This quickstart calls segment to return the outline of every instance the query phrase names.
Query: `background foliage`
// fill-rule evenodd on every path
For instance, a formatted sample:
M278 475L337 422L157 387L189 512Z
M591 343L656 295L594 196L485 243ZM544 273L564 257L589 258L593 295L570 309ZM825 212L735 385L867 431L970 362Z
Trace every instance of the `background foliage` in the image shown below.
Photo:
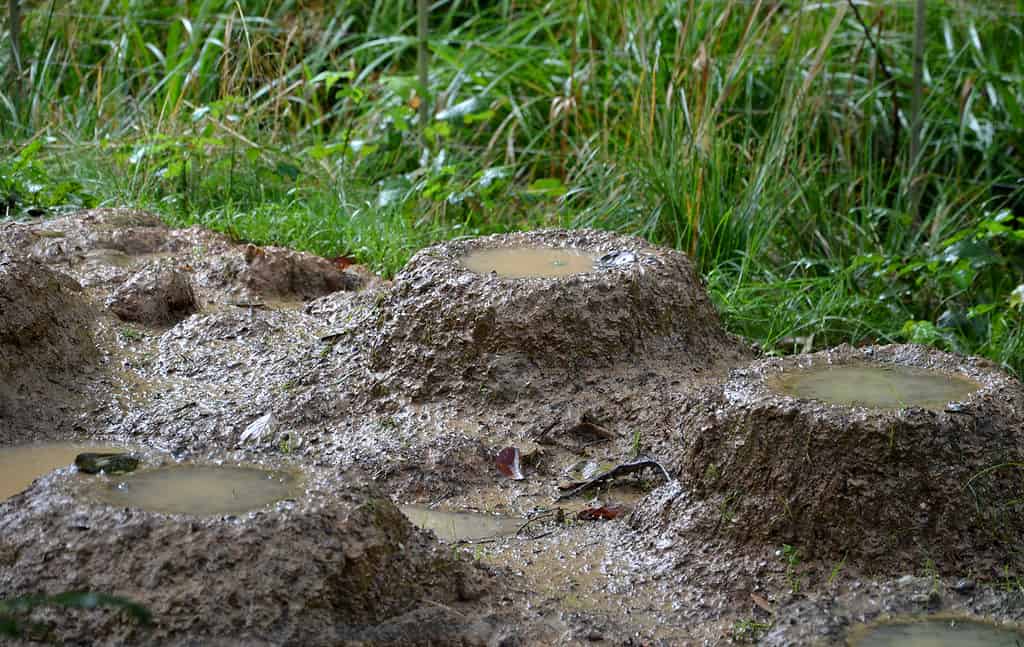
M23 69L0 92L0 217L19 218L91 205L128 204L154 209L175 225L203 224L252 242L288 244L329 256L347 255L391 275L421 246L447 238L542 226L590 226L632 233L687 251L701 269L729 327L776 353L844 343L914 341L989 357L1019 374L1023 368L1024 248L1024 0L928 2L922 155L915 161L909 155L913 4L739 0L437 0L431 5L430 74L426 89L416 82L415 4L407 0L178 1L73 0L23 3ZM12 69L9 29L0 35L0 65ZM430 123L418 124L417 107L429 101ZM920 207L914 211L911 186L920 189Z

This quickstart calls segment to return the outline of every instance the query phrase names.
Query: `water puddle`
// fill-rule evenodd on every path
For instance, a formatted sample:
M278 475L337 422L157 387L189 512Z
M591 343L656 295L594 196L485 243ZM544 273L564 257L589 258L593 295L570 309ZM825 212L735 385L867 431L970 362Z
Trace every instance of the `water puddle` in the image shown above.
M285 473L237 466L196 465L176 465L138 472L122 478L101 490L98 497L113 506L139 508L160 513L189 514L198 516L238 514L261 508L281 500L294 497L299 493L295 478Z
M4 500L23 491L36 479L56 469L72 465L77 455L86 452L109 453L122 453L127 451L123 448L79 443L48 443L16 446L0 449L0 500Z
M963 377L938 371L897 365L865 363L839 366L820 366L804 369L799 369L769 378L768 385L774 391L800 398L817 400L836 404L886 409L913 407L942 410L951 402L964 400L981 387L978 383Z
M471 253L461 259L462 264L471 271L482 274L495 273L499 276L509 278L562 277L592 271L595 266L595 258L588 254L572 249L549 247L511 247L479 250Z
M477 513L459 512L447 512L435 510L423 506L401 505L400 509L413 524L421 529L433 531L440 540L447 542L474 541L514 535L524 523L522 519Z
M851 645L858 647L958 647L967 645L977 647L1018 647L1024 644L1024 634L978 622L946 619L883 624L863 629L859 637L851 639Z

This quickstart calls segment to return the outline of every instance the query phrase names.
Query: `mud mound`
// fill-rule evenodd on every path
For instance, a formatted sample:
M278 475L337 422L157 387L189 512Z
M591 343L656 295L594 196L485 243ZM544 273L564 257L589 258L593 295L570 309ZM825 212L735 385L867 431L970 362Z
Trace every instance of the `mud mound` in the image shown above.
M437 245L419 252L394 279L392 288L366 297L362 308L354 311L345 325L369 356L370 369L381 374L384 387L416 395L472 389L499 392L512 398L531 392L539 370L567 373L651 357L673 357L682 366L711 366L738 355L740 345L723 331L717 315L687 257L679 252L649 246L644 240L604 232L551 230L494 236ZM470 270L464 260L480 250L523 247L568 250L593 258L592 268L568 276L513 278Z
M170 230L156 215L133 209L93 209L62 218L33 223L12 225L0 230L0 244L49 264L58 264L87 287L95 289L101 299L115 298L115 291L155 261L173 259L196 291L199 302L261 305L265 299L303 301L341 290L358 290L368 282L368 273L356 267L339 268L327 260L314 255L276 247L261 247L233 242L229 237L197 227Z
M843 347L826 352L783 359L764 360L732 373L724 386L684 398L677 434L665 439L660 449L697 503L668 513L670 523L683 522L697 532L723 533L739 541L797 545L805 556L861 563L872 572L907 571L929 560L942 572L986 571L992 564L1008 565L1018 573L1024 561L1019 539L1024 531L1024 488L1019 467L1024 456L1024 388L983 360L967 359L912 345L858 349ZM781 395L769 386L773 377L804 367L849 365L864 362L934 369L974 380L979 388L961 402L938 411L919 407L885 409L833 404ZM666 514L664 510L651 510L652 515Z
M122 320L156 326L172 324L197 311L198 307L191 283L187 275L172 263L157 261L146 266L121 285L107 300L106 305Z
M0 252L0 376L0 442L6 442L17 428L58 428L64 426L83 403L75 381L83 371L88 372L99 355L91 332L95 314L81 293L81 287L70 277L51 270L37 260L12 258Z
M372 626L414 609L422 599L444 604L480 595L479 583L471 568L437 548L427 534L414 529L389 500L333 483L327 492L310 492L297 502L279 503L276 509L234 517L216 518L158 514L94 504L73 495L82 482L67 468L35 483L29 490L0 505L0 589L6 596L84 590L122 595L146 606L153 614L154 626L146 628L115 612L67 612L34 618L53 622L53 637L59 642L96 639L119 644L238 641L242 645L265 641L275 644L332 644L362 635ZM407 628L401 642L416 645L419 635Z

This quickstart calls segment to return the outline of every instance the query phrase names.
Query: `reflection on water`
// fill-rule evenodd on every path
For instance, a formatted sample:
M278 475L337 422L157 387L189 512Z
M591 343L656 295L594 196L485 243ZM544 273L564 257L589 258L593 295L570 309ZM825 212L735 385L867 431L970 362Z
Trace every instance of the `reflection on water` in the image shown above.
M549 247L510 247L479 250L471 253L461 259L462 264L471 271L482 274L494 272L499 276L510 278L550 277L562 277L594 270L595 258L588 254L572 249Z
M155 512L188 514L200 516L207 515L236 514L264 507L277 501L296 496L298 491L294 478L287 474L246 467L206 465L178 465L138 472L121 478L100 492L100 498L113 506L139 508Z
M1024 645L1024 634L976 622L957 620L926 620L928 621L882 624L865 630L862 637L850 642L856 647L1018 647Z
M889 408L918 407L942 411L950 402L965 400L981 386L975 382L960 376L932 370L889 364L869 364L863 363L838 366L818 366L790 371L769 378L768 385L772 390L795 397L822 401L836 404L877 408Z
M441 540L449 542L470 541L513 535L524 523L522 519L475 513L437 511L421 506L403 505L399 508L410 520L415 525L420 528L433 531Z
M122 448L82 443L48 443L40 444L24 445L0 449L0 500L6 499L25 490L34 480L56 469L72 465L77 455L86 452L109 453L121 453L126 451Z

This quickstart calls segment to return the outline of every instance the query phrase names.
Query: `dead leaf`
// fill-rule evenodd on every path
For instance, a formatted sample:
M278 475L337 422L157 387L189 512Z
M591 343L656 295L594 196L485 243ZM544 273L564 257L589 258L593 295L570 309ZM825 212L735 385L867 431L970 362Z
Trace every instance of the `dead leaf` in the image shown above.
M355 259L347 256L339 256L328 260L339 270L344 270L352 265L356 264Z
M578 512L576 516L577 519L586 521L605 520L609 520L616 519L628 510L624 506L613 504L609 505L585 509Z
M750 593L750 597L754 604L771 615L774 611L772 606L768 600L762 596L756 593Z
M525 478L521 470L520 451L515 447L506 447L499 452L496 458L496 463L499 471L507 477L516 480L522 480Z

